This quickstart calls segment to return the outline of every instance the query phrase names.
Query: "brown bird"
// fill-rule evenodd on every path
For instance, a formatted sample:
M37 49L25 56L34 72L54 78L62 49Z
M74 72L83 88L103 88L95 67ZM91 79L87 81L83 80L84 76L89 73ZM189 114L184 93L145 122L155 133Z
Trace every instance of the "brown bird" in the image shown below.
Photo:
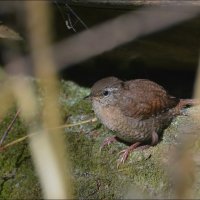
M115 136L111 137L105 139L101 147L103 147L117 140L117 138L123 141L131 144L128 148L120 152L121 156L118 164L125 162L130 152L140 146L143 148L152 145L156 145L158 142L162 132L170 123L175 116L183 114L183 108L192 105L197 104L196 100L190 99L179 99L168 94L164 88L156 83L145 79L138 79L127 81L123 81L115 77L107 77L96 82L92 87L90 97L92 101L93 110L102 123L110 130L114 131Z

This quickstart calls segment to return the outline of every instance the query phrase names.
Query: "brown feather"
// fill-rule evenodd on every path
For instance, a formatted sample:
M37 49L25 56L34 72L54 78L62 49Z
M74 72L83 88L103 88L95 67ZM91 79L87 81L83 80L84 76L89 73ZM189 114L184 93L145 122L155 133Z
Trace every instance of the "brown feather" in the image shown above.
M163 87L151 81L144 79L137 79L132 81L124 82L123 85L125 90L123 90L122 98L124 98L124 101L118 101L121 103L119 107L120 107L123 114L129 117L139 118L144 119L157 114L164 112L177 105L179 101L179 99L169 95L168 94Z

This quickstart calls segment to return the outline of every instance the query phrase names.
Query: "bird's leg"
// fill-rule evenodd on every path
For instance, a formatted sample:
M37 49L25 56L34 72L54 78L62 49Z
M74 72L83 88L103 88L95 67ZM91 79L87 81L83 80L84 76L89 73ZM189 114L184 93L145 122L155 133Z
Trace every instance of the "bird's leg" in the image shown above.
M111 144L112 143L117 141L116 136L113 136L109 137L105 138L105 139L101 145L100 150L100 151L106 146Z
M157 144L159 140L158 134L154 131L152 133L152 138L151 145L153 146Z
M141 144L141 142L137 142L133 144L126 149L125 149L118 153L121 154L120 159L119 157L117 166L118 168L120 164L124 164L128 157L130 153L134 150L143 150L150 147L151 146L153 146L157 144L159 140L158 134L154 131L153 133L152 131L152 138L151 145L144 145L140 146Z
M124 164L128 157L130 153L138 147L141 143L139 142L137 142L133 144L127 148L119 152L120 155L121 153L120 159L119 157L117 166L118 168L120 164Z

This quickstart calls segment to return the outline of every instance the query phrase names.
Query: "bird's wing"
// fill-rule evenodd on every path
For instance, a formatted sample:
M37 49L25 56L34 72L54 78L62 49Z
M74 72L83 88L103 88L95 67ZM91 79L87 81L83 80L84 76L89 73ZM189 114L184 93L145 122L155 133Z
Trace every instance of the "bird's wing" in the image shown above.
M133 81L124 82L124 89L122 94L121 97L123 100L121 101L119 106L124 115L131 117L143 119L147 118L153 115L156 115L165 111L177 105L179 101L179 99L169 95L168 94L163 87L151 81L144 79L137 79Z

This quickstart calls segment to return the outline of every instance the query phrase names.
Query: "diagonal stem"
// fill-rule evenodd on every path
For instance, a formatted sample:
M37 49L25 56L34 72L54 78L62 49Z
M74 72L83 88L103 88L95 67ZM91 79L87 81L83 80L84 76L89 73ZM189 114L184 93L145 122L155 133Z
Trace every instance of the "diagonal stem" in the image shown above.
M37 134L37 132L33 132L35 133L31 133L23 137L17 139L7 144L2 146L0 144L0 152L11 146L12 146L25 140L29 137L31 137ZM98 118L94 118L87 120L83 121L73 124L67 124L63 125L53 128L49 129L51 130L64 128L68 128L84 124L88 123L92 123L98 120L96 119Z
M0 145L1 147L8 134L12 127L18 116L20 112L20 108L16 113L15 116L11 122L7 129L4 133L0 141Z

